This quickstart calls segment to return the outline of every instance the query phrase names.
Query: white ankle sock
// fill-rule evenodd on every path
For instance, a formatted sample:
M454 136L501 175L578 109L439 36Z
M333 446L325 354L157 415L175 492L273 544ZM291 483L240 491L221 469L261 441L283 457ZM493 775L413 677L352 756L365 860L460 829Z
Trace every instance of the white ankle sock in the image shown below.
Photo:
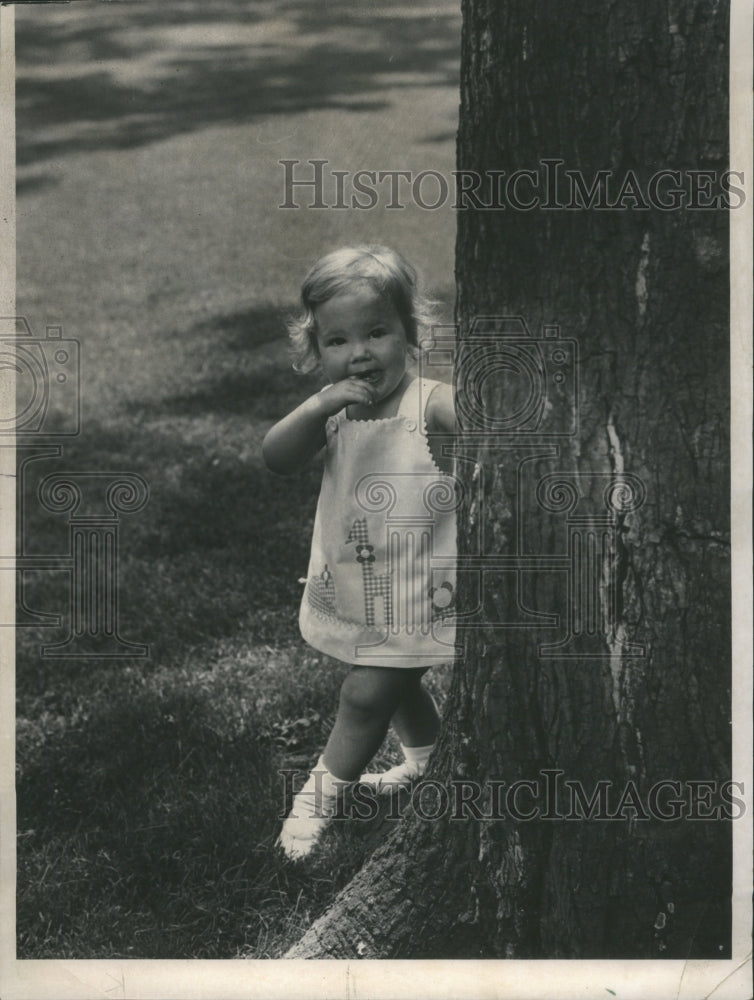
M321 756L304 785L294 798L290 812L284 823L277 842L289 857L294 858L304 857L312 850L335 811L339 798L348 786L353 783L339 779L329 772Z
M422 747L407 747L402 744L400 745L406 761L418 765L423 773L430 756L435 747L435 743Z
M405 787L423 774L430 756L435 747L435 743L422 747L407 747L401 744L401 748L404 755L404 761L384 772L378 773L364 773L358 782L371 786L380 794L386 794L396 787Z

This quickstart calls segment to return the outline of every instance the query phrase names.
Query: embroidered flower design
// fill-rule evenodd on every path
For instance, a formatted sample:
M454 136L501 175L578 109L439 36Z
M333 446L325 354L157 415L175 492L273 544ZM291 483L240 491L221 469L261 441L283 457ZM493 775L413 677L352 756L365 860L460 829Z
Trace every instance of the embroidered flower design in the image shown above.
M357 556L356 556L358 563L371 563L375 561L374 548L371 544L358 544L356 547Z

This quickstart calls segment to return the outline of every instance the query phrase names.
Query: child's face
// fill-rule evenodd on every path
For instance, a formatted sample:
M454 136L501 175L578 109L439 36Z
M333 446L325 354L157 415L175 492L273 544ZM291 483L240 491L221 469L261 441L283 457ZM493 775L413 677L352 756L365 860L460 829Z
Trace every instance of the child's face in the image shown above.
M397 388L405 374L408 344L402 321L389 297L379 294L367 281L357 281L314 309L317 331L317 345L325 376L333 383L351 377L364 378L375 390L375 402L386 398Z

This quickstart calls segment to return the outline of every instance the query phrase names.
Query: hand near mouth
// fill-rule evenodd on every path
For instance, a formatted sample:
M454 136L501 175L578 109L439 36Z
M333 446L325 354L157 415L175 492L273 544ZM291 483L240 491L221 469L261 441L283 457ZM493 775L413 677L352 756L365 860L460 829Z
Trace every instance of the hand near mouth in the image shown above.
M355 404L370 406L374 405L376 393L369 381L360 376L352 375L340 381L333 383L316 395L316 399L322 408L325 415L329 416L334 415L348 405Z

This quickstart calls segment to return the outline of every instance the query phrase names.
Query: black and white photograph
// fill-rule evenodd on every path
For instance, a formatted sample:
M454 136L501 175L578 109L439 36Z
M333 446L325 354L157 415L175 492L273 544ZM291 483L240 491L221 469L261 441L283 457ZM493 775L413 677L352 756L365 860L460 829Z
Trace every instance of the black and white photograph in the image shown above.
M413 0L279 0L72 0L0 4L0 671L3 751L0 761L0 994L4 1000L179 998L655 998L743 1000L751 996L752 858L752 8L746 0Z

